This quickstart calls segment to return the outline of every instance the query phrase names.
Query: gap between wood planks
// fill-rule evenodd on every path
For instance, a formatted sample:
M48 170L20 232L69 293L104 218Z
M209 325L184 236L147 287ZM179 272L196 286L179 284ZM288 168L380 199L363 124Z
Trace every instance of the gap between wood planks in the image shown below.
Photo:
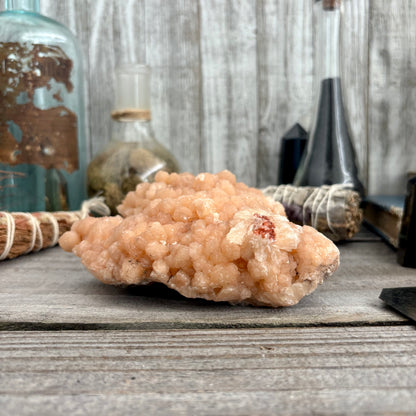
M151 322L129 323L55 323L29 322L0 322L0 331L75 331L110 330L128 331L133 330L139 331L160 330L184 330L231 329L235 329L300 328L353 327L408 326L413 324L410 319L405 321L395 321L391 322L379 321L370 322L366 321L340 322L321 323L283 324L266 324L262 323L256 324L251 323L247 324L242 323L238 324L204 323L177 323L163 322L159 323Z

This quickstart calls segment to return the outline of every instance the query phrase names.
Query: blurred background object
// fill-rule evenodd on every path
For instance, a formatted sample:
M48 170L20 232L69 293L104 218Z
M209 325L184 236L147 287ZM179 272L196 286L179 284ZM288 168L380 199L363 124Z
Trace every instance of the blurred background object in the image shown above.
M70 31L59 23L43 16L39 12L39 0L5 0L5 9L0 16L0 210L17 211L39 211L78 210L86 196L85 172L86 158L85 126L84 121L85 116L82 61L81 50L76 39Z
M314 119L306 151L295 177L294 182L295 186L341 185L357 191L363 196L365 192L359 177L359 173L347 115L344 108L343 85L340 68L340 44L341 10L345 0L315 0L314 4L316 9L318 38L317 51L318 56L316 74L318 87Z
M84 58L88 124L87 155L91 160L110 139L111 119L107 116L113 110L115 85L115 68L122 64L145 62L153 68L151 93L153 125L157 139L173 151L182 169L194 173L205 171L216 172L224 168L232 170L240 181L260 187L275 184L278 176L281 142L285 132L313 108L315 70L317 57L315 52L316 26L312 0L206 0L202 1L162 0L42 0L40 12L61 22L70 28L81 42ZM413 48L416 43L416 3L412 0L345 0L340 32L341 60L341 75L344 82L343 96L359 167L369 194L397 194L405 192L406 172L415 169L416 91L416 55Z
M116 208L122 201L127 193L134 190L139 183L153 181L156 173L162 170L170 173L179 171L178 164L169 150L162 145L155 139L151 123L150 86L151 72L150 67L142 64L132 64L117 69L117 76L115 96L115 107L111 114L113 120L111 141L104 148L90 163L88 167L88 188L90 196L102 195L113 214L117 214Z

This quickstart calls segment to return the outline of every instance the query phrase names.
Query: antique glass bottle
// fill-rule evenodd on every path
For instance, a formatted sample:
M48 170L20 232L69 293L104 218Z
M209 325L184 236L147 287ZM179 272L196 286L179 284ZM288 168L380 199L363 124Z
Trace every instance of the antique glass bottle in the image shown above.
M0 16L0 210L16 211L67 210L77 210L86 196L86 159L83 90L83 75L80 48L75 38L67 28L55 21L43 16L39 12L39 0L5 0L5 9Z
M308 145L301 164L295 176L294 184L298 186L314 186L340 184L357 190L360 194L364 194L364 188L359 178L355 155L343 102L340 72L339 39L340 31L341 0L316 0L315 5L318 9L319 36L318 41L318 76L320 80L319 93L319 98Z
M117 213L116 208L122 201L127 192L134 190L137 184L144 182L151 182L158 171L163 170L170 173L178 171L178 165L173 155L155 139L151 124L150 95L150 68L145 65L135 64L117 69L116 78L115 109L112 113L112 139L102 152L97 155L89 164L87 173L88 179L88 191L91 196L101 194L105 197L105 201L113 214Z

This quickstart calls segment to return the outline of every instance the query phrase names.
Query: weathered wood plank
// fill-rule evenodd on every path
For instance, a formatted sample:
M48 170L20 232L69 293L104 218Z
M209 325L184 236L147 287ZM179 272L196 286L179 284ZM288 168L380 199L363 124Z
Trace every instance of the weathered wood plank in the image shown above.
M113 1L114 5L113 18L113 38L114 44L111 52L104 45L100 46L110 52L114 53L116 65L124 65L134 63L146 63L146 17L144 12L145 0L133 0ZM94 0L90 1L94 4Z
M78 258L57 248L19 258L12 261L4 261L0 266L0 324L3 328L26 327L77 327L132 328L164 328L289 326L298 325L303 326L323 324L332 325L392 322L399 323L406 319L386 308L378 297L383 287L413 286L416 276L416 269L403 268L396 263L394 251L381 242L355 242L341 246L341 265L337 273L311 295L305 298L296 307L275 309L234 306L184 298L162 287L156 286L132 288L123 288L107 286L94 279L81 265Z
M152 68L152 106L153 122L156 138L170 149L176 156L183 171L189 171L195 174L201 171L201 88L198 2L194 1L174 0L167 2L163 0L147 0L142 11L145 16L145 31L146 61Z
M57 331L47 332L15 331L1 331L0 336L1 368L5 372L54 370L68 371L75 368L72 363L76 357L78 363L77 370L91 371L95 368L104 371L127 371L134 368L141 370L161 370L161 356L165 361L173 362L178 355L181 362L175 364L174 370L199 370L204 371L216 369L253 369L264 370L289 368L303 370L317 368L349 368L372 367L384 361L383 356L390 356L390 366L416 366L416 331L414 327L406 326L367 327L345 328L279 328L257 329L234 329L139 331ZM2 384L3 391L8 387Z
M225 2L217 0L199 2L200 16L201 70L202 75L201 86L203 99L202 122L202 137L204 160L203 169L215 173L226 168L235 173L239 181L243 181L250 185L255 185L256 179L257 139L258 125L256 49L256 2L252 0L242 2L233 0Z
M82 13L88 15L88 25L85 31L87 37L86 44L88 52L88 60L89 64L86 69L88 73L89 116L90 144L92 157L102 150L112 137L112 127L111 112L114 108L115 91L117 87L115 83L115 71L118 66L134 63L146 63L145 39L146 41L144 14L139 12L144 6L144 1L130 0L122 3L111 0L99 1L83 1L79 5L78 14Z
M257 415L275 415L285 411L289 414L320 415L346 414L346 411L357 416L395 414L398 408L401 416L414 415L414 390L404 388L380 389L374 388L355 388L338 390L327 388L322 388L306 392L301 390L287 391L246 392L237 394L226 392L200 392L179 394L163 391L139 394L111 393L105 394L80 394L75 396L64 393L58 396L53 396L47 393L26 397L16 395L0 397L0 403L5 412L4 415L17 414L24 416L36 414L67 415L100 415L104 413L116 416L123 416L127 413L150 414L155 416L174 415L192 415L231 416L252 414ZM129 383L129 378L120 380L116 387L123 386L122 381Z
M370 82L368 72L368 57L369 53L368 32L369 11L371 2L359 0L349 0L343 2L342 10L341 29L341 74L343 82L343 96L345 109L347 114L351 132L351 136L356 153L357 161L363 185L368 186L368 100L368 86Z
M415 327L387 327L339 328L287 328L260 330L158 331L0 332L0 394L1 412L5 414L96 414L101 413L121 414L138 412L149 414L188 414L219 415L295 413L300 414L338 414L347 411L352 414L384 414L389 413L412 414L416 405L416 342Z
M416 66L416 54L414 46L416 42L416 27L414 23L416 16L416 3L411 0L383 0L371 3L370 13L369 56L369 121L369 189L371 193L386 193L391 194L404 192L405 188L407 171L416 170L415 153L415 128L414 105L416 101L416 84L415 80Z
M310 125L304 125L303 119L309 120L311 116L313 97L312 93L313 75L312 2L303 0L289 2L274 0L262 0L257 2L257 20L258 32L257 36L258 68L258 98L259 130L257 184L261 187L277 183L280 157L281 138L288 129L297 122L302 122L304 129L309 129Z
M122 4L111 0L106 2L89 1L89 13L91 17L88 31L89 35L90 65L89 69L91 104L91 116L90 123L93 154L97 153L111 138L111 123L110 113L114 106L115 82L115 70L118 66L139 63L149 64L153 70L151 84L153 125L157 139L173 151L179 160L182 169L197 173L200 169L200 152L199 75L198 15L196 3L169 2L169 7L154 0L130 1Z
M110 140L111 134L111 111L114 105L114 70L117 64L115 52L116 47L114 39L113 27L114 1L110 0L104 0L100 1L92 1L84 2L80 9L83 13L87 13L89 17L87 31L88 39L87 43L88 47L88 76L89 80L88 89L88 93L90 97L89 106L89 122L91 146L91 157L94 157L105 145Z

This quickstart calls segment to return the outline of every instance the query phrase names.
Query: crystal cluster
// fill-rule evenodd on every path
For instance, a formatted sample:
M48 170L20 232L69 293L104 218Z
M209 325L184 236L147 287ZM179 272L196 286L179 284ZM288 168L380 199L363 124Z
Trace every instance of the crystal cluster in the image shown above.
M99 218L88 217L75 223L71 230L61 237L60 244L63 249L74 252L92 274L105 283L118 285L145 284L158 281L187 297L275 307L294 305L304 296L312 292L324 279L335 271L339 263L339 251L331 241L311 227L293 224L287 219L282 205L263 195L261 191L236 182L235 176L227 170L216 175L204 173L198 175L158 172L153 183L142 183L133 191L128 194L118 209L120 216Z

